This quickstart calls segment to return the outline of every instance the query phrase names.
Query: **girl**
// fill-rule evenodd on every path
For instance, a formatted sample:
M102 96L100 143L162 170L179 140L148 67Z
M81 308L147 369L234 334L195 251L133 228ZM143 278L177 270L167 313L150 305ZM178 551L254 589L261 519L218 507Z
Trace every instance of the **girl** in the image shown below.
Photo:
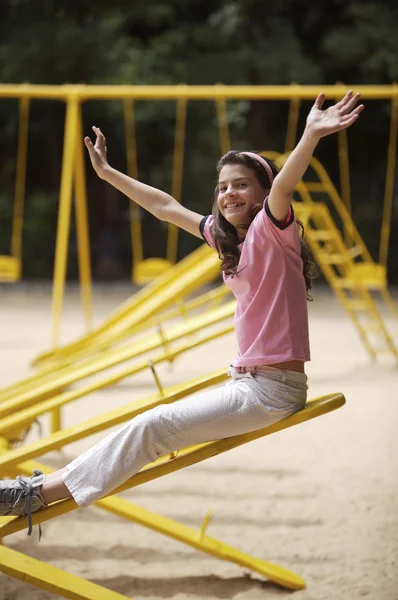
M291 205L294 188L304 174L320 138L351 126L365 107L358 104L359 95L349 91L341 101L326 110L321 110L326 96L320 93L309 114L303 136L279 174L273 163L251 152L230 151L221 158L217 168L218 176L212 216L205 217L185 208L168 194L132 179L110 167L106 159L107 150L105 138L99 128L93 127L96 138L95 146L87 136L84 140L97 175L118 189L161 220L173 223L205 241L219 253L224 280L237 298L235 319L238 353L229 370L231 380L223 387L167 405L162 405L136 417L60 470L46 477L41 471L35 471L31 477L0 481L0 515L27 515L31 534L31 513L59 500L73 498L80 507L86 507L110 492L158 457L187 446L246 433L269 425L302 408L306 402L307 380L303 366L310 358L306 301L313 277L309 252L304 242Z

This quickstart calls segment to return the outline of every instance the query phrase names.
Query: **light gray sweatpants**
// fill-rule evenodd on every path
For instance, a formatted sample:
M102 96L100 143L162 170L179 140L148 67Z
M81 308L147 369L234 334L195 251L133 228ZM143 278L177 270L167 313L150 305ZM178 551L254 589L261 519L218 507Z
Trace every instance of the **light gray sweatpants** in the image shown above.
M307 382L306 374L265 366L253 367L252 372L241 373L233 367L229 369L231 380L222 387L201 393L170 404L161 405L137 416L71 462L61 477L78 505L85 507L100 499L138 472L143 467L161 456L190 445L221 439L260 429L280 420L302 408L306 402Z

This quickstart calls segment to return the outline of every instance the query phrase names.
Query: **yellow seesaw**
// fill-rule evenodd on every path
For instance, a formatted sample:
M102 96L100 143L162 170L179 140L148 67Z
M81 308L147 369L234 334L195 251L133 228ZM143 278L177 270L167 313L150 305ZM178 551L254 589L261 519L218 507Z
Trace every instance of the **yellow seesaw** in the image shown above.
M176 522L145 510L117 497L108 497L95 504L99 507L176 539L216 557L233 562L259 573L268 579L288 589L302 589L306 584L301 577L277 565L247 555L217 540L206 535L207 517L199 533ZM162 458L145 468L113 492L115 494L186 467L259 438L327 413L340 407L345 403L345 398L341 393L327 395L308 402L303 409L277 423L263 429L246 434L187 448ZM0 570L13 576L68 598L83 600L102 598L108 600L124 597L101 588L101 595L97 586L7 549L2 549L0 555ZM13 450L0 457L0 467L3 473L15 475L16 470L30 472L34 468L42 468L30 459L60 444L59 440L35 442L24 449ZM77 508L74 501L69 500L56 503L33 515L33 524L41 523ZM26 520L21 518L13 518L0 527L0 539L27 527ZM225 372L220 372L211 377L213 382L225 379ZM167 392L160 401L173 401ZM181 394L183 386L177 386L174 390L174 394ZM67 443L78 439L75 432L68 439ZM85 431L93 432L94 421ZM49 437L59 437L62 432ZM197 380L196 385L204 385Z

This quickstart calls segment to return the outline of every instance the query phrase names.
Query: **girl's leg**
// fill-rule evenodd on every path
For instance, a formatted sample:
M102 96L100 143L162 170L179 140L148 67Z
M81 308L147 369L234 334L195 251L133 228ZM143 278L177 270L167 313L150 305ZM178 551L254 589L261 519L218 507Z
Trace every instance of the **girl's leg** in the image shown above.
M234 379L223 387L209 392L168 405L162 405L135 418L113 433L64 468L50 475L47 480L41 471L36 470L30 478L18 477L14 480L0 480L0 515L27 515L29 524L29 535L32 530L32 513L55 501L73 497L79 506L87 506L110 492L136 473L144 466L158 457L187 446L257 430L278 421L303 407L307 388L305 375L265 367L258 370L255 376L232 373Z
M131 477L147 464L168 453L191 445L237 435L262 428L287 416L288 412L297 410L302 407L290 402L287 413L286 404L281 409L267 405L267 394L263 386L248 374L241 378L233 380L223 387L167 405L162 405L138 416L104 439L98 444L70 463L59 476L79 506L85 507L107 494ZM65 490L59 482L54 491L64 496ZM47 491L45 483L43 487L45 496Z
M59 500L67 499L72 498L71 494L63 481L62 477L63 473L68 470L64 468L47 475L42 488L42 495L44 503L47 505Z

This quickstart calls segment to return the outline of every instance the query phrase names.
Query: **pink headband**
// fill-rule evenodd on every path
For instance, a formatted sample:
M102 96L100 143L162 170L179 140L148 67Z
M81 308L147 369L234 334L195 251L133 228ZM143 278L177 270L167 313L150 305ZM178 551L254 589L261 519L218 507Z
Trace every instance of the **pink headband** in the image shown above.
M267 173L269 179L270 185L272 185L274 178L272 170L268 163L264 158L257 154L252 152L241 152L240 154L249 156L250 157L256 160L263 166Z

